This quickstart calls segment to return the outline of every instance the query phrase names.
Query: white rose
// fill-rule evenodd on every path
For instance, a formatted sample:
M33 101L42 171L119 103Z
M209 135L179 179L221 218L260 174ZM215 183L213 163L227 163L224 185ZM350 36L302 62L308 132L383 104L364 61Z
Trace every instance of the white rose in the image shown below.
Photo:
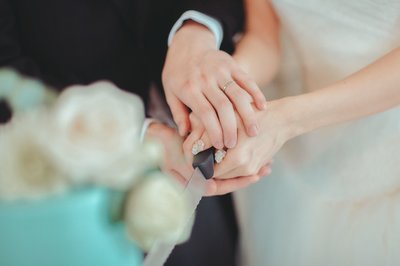
M12 121L4 126L0 126L0 198L10 200L25 198L40 198L62 192L68 187L67 180L63 174L57 167L40 140L46 134L46 122L43 110L35 110L30 112L14 116Z
M5 68L7 69L0 69L0 98L9 98L15 88L19 82L21 78L15 71Z
M150 249L155 240L168 241L177 241L182 242L188 239L194 219L190 217L189 201L184 196L182 187L178 183L174 182L171 178L160 172L156 172L145 178L139 183L135 187L128 196L125 209L125 219L127 226L128 233L145 251Z
M123 91L108 82L98 82L87 86L74 86L66 89L59 97L54 107L54 111L51 115L51 138L49 148L58 164L66 171L73 180L79 183L85 183L89 182L116 187L124 187L130 185L141 166L135 164L136 157L140 156L139 135L144 119L144 107L140 98L134 94Z
M22 111L26 111L34 108L44 104L50 103L54 100L56 96L55 92L45 87L43 83L37 80L28 78L24 78L14 71L9 69L0 69L0 98L5 98L8 102L14 113Z

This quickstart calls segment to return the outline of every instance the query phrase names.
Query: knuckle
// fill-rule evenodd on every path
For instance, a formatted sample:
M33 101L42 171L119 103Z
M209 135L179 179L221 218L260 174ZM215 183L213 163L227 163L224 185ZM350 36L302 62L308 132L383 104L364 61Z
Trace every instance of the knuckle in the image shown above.
M223 76L227 76L229 72L229 68L225 62L223 60L216 68L215 70L218 74Z
M175 136L175 132L169 129L164 129L164 130L163 134L166 140L172 140Z
M190 79L186 81L184 86L184 90L187 92L191 93L195 91L196 91L197 87L195 81L192 79Z
M206 72L202 73L201 77L204 82L205 86L205 88L211 87L210 86L212 83L213 85L214 73L212 72Z
M219 57L220 55L221 60L223 60L225 62L230 62L231 60L231 55L230 55L226 52L222 50L219 50L218 53Z
M201 74L197 72L194 73L190 74L186 77L186 78L185 82L183 84L185 89L195 89L199 87L198 85L200 84L201 76Z

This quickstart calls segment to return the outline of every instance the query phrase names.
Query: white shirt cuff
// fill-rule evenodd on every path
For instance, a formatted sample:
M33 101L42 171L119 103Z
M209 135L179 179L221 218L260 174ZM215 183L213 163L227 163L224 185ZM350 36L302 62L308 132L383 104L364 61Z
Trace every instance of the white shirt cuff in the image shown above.
M140 141L143 142L146 135L147 130L149 126L153 123L157 122L157 120L152 118L145 118L140 134Z
M184 12L178 20L173 26L169 34L168 39L168 46L170 45L175 34L179 29L182 25L184 21L188 20L192 20L205 26L214 34L216 41L216 48L217 46L218 50L222 42L223 36L223 29L219 21L209 16L197 11L193 10L189 10L189 11Z

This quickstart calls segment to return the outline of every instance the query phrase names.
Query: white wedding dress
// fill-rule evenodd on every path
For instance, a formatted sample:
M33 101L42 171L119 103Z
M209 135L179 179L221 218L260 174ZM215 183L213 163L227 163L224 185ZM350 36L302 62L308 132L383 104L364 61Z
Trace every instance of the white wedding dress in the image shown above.
M242 236L241 259L243 266L344 266L348 265L367 266L400 265L400 107L373 116L337 126L321 129L289 141L275 157L272 174L246 190L240 191L235 194ZM357 71L400 45L400 0L301 0L274 0L273 4L281 21L284 51L282 69L273 87L265 90L268 98L298 94L322 88Z

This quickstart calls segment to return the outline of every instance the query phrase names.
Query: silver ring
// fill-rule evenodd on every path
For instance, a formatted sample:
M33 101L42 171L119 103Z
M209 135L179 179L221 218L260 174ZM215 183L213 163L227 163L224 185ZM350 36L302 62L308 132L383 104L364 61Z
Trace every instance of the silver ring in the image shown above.
M235 82L233 80L229 80L231 81L226 82L222 89L222 90L225 94L226 89Z

